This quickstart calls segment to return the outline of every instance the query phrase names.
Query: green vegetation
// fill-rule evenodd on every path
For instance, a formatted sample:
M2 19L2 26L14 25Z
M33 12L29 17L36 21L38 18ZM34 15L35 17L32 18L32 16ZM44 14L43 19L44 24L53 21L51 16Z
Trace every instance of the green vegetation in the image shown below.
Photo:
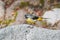
M55 5L55 7L60 8L60 4L56 4L58 5Z
M1 24L6 26L3 27L5 27L14 22L15 22L16 18L18 14L17 11L13 11L16 13L12 16L14 16L14 19L9 19L3 20L5 21L0 20L0 26Z
M44 0L39 0L42 5L43 7L44 5Z
M29 6L29 2L21 2L20 4L20 8L22 8L28 6Z

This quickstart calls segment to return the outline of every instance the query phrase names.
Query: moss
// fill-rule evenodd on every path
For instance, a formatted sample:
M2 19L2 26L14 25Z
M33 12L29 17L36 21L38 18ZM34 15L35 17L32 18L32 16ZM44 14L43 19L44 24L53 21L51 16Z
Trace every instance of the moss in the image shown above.
M18 14L17 10L16 12L15 10L14 19L15 20Z
M28 6L29 6L29 2L21 2L20 4L20 8L22 8Z
M14 18L15 19L12 19L0 20L0 26L1 24L6 26L3 27L5 27L9 25L9 24L15 22L16 18L18 14L16 10L14 16L13 14Z
M56 4L58 5L55 5L55 7L60 8L60 4Z
M44 0L39 0L42 5L43 7L44 5Z

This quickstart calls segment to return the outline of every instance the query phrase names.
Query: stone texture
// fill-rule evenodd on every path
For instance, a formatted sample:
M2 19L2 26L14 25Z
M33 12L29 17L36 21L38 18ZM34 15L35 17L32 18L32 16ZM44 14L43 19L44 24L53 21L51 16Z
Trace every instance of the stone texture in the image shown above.
M25 24L23 25L19 25L11 26L1 29L0 30L0 40L26 40L26 35L31 31L29 30L33 27L32 26L28 27L30 26Z
M58 21L60 20L60 8L54 8L54 9L47 11L44 13L43 18L49 18L47 19L46 19L48 23L51 23L53 25Z
M25 24L20 24L22 25L16 25L5 27L7 28L0 29L0 40L60 40L60 30L52 30L41 28L29 25Z
M27 39L30 40L60 40L60 30L52 30L41 28L35 28L33 29L29 31L31 32L27 35Z
M0 2L0 19L3 19L4 13L5 9L4 11L4 7L5 3L1 1Z

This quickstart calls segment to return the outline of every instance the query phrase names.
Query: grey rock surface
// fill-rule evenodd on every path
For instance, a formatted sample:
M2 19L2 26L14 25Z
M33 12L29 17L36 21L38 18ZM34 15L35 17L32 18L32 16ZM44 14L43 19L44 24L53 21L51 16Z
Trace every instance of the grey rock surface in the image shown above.
M48 23L51 23L53 25L58 21L60 20L60 8L54 8L54 9L47 11L46 11L42 17L45 18L49 18L47 19L46 19ZM57 17L57 15L58 15L58 16Z
M27 34L27 39L30 40L60 40L60 30L52 30L41 28L37 28L35 27L34 29L30 30L30 32L31 33Z
M0 30L0 40L26 40L26 35L31 31L29 30L33 27L31 25L29 29L29 25L24 24L23 26L22 24L20 25L11 26L1 29Z
M14 25L16 26L12 25L14 26L9 26L5 28L1 29L0 30L0 40L60 40L60 30L52 30L41 28L40 28L33 26L25 24L20 24L22 25Z
M3 19L4 13L5 9L4 11L4 7L5 3L0 0L0 19Z

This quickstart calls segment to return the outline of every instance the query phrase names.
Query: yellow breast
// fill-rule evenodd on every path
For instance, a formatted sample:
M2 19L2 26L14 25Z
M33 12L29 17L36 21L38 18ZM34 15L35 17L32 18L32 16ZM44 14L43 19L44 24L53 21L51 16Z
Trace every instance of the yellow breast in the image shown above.
M26 20L28 24L35 24L34 20L30 18L29 18Z
M39 18L36 20L41 21L44 19L39 17Z

